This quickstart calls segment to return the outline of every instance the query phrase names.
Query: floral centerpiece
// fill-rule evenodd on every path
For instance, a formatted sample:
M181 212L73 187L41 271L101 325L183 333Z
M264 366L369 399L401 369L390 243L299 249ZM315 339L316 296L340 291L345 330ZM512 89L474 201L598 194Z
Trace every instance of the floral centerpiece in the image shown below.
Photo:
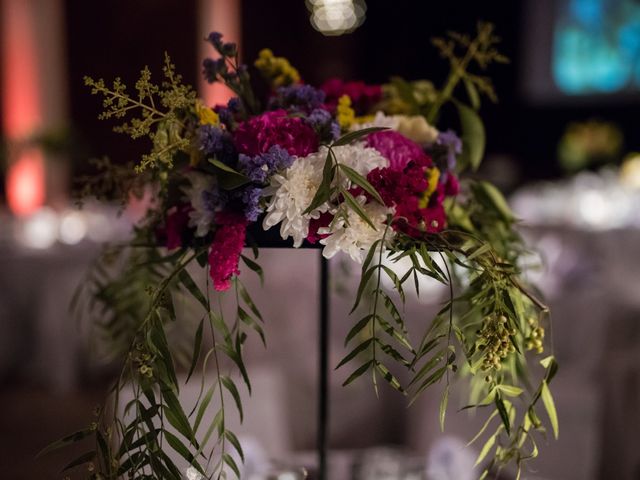
M359 312L345 341L353 347L338 366L352 369L345 385L366 374L376 389L381 381L413 400L430 386L440 388L440 421L443 426L453 379L457 377L470 385L470 407L488 415L477 437L484 441L477 463L482 465L482 476L513 461L519 473L522 462L537 455L535 432L545 430L538 411L543 406L555 435L558 423L548 385L557 368L552 356L541 358L535 381L528 366L542 352L547 309L522 282L518 261L525 248L514 228L516 221L499 191L488 182L459 178L465 171L477 169L484 151L484 129L478 114L481 95L496 100L490 79L470 72L506 60L498 52L491 24L479 24L476 37L454 34L433 42L451 66L451 74L441 90L428 81L407 82L397 77L384 86L331 79L318 88L303 82L296 68L265 48L251 68L238 62L238 48L213 32L207 39L217 55L203 62L203 74L209 82L224 82L236 95L225 105L205 106L189 85L184 85L167 56L162 84L152 83L150 71L144 68L132 95L118 78L109 86L102 80L85 79L94 94L103 96L103 118L124 121L116 129L134 138L149 137L152 149L131 170L101 162L102 173L83 180L84 193L152 191L153 201L144 222L136 227L134 239L127 245L109 247L82 287L99 315L98 325L109 339L107 352L122 361L122 372L114 386L112 399L89 427L55 443L52 448L92 436L96 446L70 466L88 465L91 478L180 478L184 472L170 459L169 449L186 460L191 475L217 479L231 471L239 477L242 446L225 422L232 404L242 418L241 389L251 390L250 376L243 359L244 342L252 332L264 339L261 314L239 276L239 262L263 277L254 240L256 230L278 229L280 237L295 247L316 243L327 258L342 254L361 265L362 273L352 312ZM191 333L192 344L185 366L189 377L202 370L202 391L196 407L180 405L176 365L186 356L166 334L178 317L171 299L182 292L195 298L205 315ZM450 297L418 335L408 333L402 313L406 289L419 290L419 278L425 276L448 287ZM213 297L230 290L237 304L234 318L224 317ZM195 262L208 272L206 289L201 289L186 268ZM452 128L439 122L444 107L457 111L460 120ZM257 74L269 85L269 95L260 99L253 89ZM115 406L124 387L135 393L122 411ZM401 259L409 259L411 267L401 275L391 267ZM216 405L212 423L201 425L206 410ZM405 386L394 372L405 369L410 380ZM384 290L380 280L389 277L394 291ZM463 87L466 103L453 97ZM224 357L235 369L230 374L223 365ZM255 248L253 256L242 254L246 246ZM116 274L112 267L117 256L122 259ZM205 382L213 369L213 384Z

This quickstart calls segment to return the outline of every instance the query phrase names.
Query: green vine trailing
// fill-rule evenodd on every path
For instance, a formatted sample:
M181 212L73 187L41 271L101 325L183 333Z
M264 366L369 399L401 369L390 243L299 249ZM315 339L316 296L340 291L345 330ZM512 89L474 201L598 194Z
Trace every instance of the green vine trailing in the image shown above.
M320 90L300 83L300 74L285 60L264 49L254 65L273 89L264 109L251 87L250 68L239 64L237 48L214 32L208 39L220 58L204 60L206 79L226 83L237 96L225 107L207 108L183 82L166 55L162 83L153 83L149 69L143 69L132 95L118 78L109 86L103 80L85 79L92 92L103 97L102 119L121 121L116 130L134 138L148 138L151 150L129 170L104 160L94 161L101 173L81 180L80 192L98 197L151 191L155 201L129 243L108 247L80 287L75 302L77 313L93 318L91 337L97 350L122 366L106 401L89 426L47 447L43 453L80 441L88 449L63 470L82 469L92 480L209 478L240 477L244 455L238 438L228 427L232 416L244 417L242 398L252 391L243 351L251 334L266 344L263 318L237 273L239 261L263 279L256 247L251 257L242 254L247 226L260 218L265 229L279 224L281 236L298 247L303 241L323 243L326 257L343 250L363 266L351 314L367 309L346 335L347 354L336 367L350 367L345 386L364 376L370 377L376 394L382 381L413 402L428 389L441 386L440 423L444 430L451 389L465 385L471 401L463 410L476 410L486 421L471 443L482 442L477 462L480 479L514 464L519 478L525 461L538 456L537 438L549 427L558 436L558 421L549 385L558 367L552 355L544 353L550 312L521 277L520 258L527 250L515 228L517 222L500 192L488 182L464 179L458 189L457 174L477 169L484 154L485 130L478 113L482 95L497 100L490 79L473 72L507 60L498 52L492 24L480 23L475 37L454 33L433 42L452 69L441 90L426 80L411 82L396 78L380 89L356 83L345 89L340 81ZM423 276L447 286L448 297L435 317L424 323L422 332L410 332L403 314L407 288L419 292ZM434 128L443 107L457 110L462 137ZM179 395L185 382L200 382L196 404L186 405ZM184 298L194 300L200 312L183 319L175 305ZM235 303L234 315L224 314L222 296ZM206 285L192 274L198 269L206 274ZM411 265L404 273L395 267L402 261ZM466 103L455 96L464 87ZM384 142L393 142L393 149L385 150Z

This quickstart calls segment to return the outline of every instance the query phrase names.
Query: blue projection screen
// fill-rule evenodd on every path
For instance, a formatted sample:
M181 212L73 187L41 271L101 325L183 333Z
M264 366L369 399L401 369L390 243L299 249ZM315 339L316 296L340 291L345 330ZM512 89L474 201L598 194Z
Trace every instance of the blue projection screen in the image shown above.
M523 84L526 95L533 100L549 100L590 98L594 99L616 96L628 98L640 94L640 0L530 0L523 21L525 40Z

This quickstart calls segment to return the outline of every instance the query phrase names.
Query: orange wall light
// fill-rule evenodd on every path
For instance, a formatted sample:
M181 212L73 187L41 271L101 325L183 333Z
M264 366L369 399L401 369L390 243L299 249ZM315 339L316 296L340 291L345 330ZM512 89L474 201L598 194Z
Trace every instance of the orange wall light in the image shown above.
M199 45L200 61L207 57L214 55L214 51L210 44L204 40L210 32L217 31L223 34L223 41L234 42L238 45L240 52L241 26L241 0L200 0L199 7L200 29L199 27L200 38L198 38ZM199 88L201 97L206 105L212 107L218 105L226 105L227 101L235 95L231 90L221 83L209 84L202 77L200 68L199 74L200 81Z
M2 121L4 133L10 143L21 142L40 127L42 122L36 34L35 13L37 2L30 0L0 0L2 5L2 76L2 106ZM33 148L25 149L14 149L9 159L10 164L7 179L7 200L10 208L15 214L26 215L36 210L45 202L45 172L44 159L41 152Z

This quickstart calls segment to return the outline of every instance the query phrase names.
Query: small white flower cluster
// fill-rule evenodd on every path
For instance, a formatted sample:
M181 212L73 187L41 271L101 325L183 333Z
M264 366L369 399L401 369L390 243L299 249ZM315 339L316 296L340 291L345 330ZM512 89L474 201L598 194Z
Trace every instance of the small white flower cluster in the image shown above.
M281 174L273 175L270 187L272 195L263 224L264 230L280 224L280 233L283 240L292 237L295 247L299 247L309 234L309 225L311 220L320 218L321 214L327 212L335 216L340 206L327 202L308 213L304 213L312 201L322 181L322 174L328 151L326 146L318 151L303 158L296 159L291 167ZM356 212L347 207L347 218L336 219L329 227L320 229L318 233L329 236L320 242L325 245L324 256L331 259L339 250L347 253L356 261L362 262L363 256L374 242L383 236L385 229L384 221L391 209L373 202L366 203L366 197L362 195L356 199L376 228L374 229L360 218ZM351 168L364 177L372 170L388 166L388 161L377 150L367 147L362 143L332 147L336 162ZM343 174L339 176L340 186L348 190L352 185L348 178Z

